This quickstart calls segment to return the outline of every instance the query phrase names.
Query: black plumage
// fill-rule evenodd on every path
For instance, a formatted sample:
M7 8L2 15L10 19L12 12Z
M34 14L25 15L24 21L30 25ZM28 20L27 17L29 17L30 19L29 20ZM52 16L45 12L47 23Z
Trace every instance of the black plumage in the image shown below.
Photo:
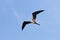
M22 25L22 31L26 25L27 24L32 23L29 21L24 21Z
M33 23L39 25L41 24L36 23L35 19L36 20L37 13L38 14L44 11L45 10L38 10L40 11L36 11L32 13L33 18L32 22L30 21L24 21L22 25L22 31L26 25L26 24Z
M36 11L32 13L33 19L36 19L37 14L38 14L44 11L45 10L38 10L40 11Z

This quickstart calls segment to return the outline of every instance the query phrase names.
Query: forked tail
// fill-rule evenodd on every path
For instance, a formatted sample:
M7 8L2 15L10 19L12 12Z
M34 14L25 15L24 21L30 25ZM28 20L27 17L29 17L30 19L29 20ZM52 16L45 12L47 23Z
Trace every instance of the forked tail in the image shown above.
M35 22L35 24L39 25L41 24L39 24Z

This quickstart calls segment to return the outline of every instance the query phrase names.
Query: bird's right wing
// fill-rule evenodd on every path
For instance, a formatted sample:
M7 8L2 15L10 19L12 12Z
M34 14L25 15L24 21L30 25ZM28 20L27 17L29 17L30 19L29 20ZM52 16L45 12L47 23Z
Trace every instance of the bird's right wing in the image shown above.
M24 21L22 25L22 31L26 25L27 24L32 23L29 21Z

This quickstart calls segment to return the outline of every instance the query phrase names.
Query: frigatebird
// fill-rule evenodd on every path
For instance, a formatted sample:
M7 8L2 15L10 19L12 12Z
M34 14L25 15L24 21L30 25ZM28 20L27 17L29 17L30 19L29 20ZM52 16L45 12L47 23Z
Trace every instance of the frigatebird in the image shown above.
M22 31L26 25L27 24L33 23L34 24L41 25L36 22L36 18L37 14L38 14L44 11L45 10L38 10L40 11L36 11L32 13L33 19L32 17L32 21L24 21L22 25Z

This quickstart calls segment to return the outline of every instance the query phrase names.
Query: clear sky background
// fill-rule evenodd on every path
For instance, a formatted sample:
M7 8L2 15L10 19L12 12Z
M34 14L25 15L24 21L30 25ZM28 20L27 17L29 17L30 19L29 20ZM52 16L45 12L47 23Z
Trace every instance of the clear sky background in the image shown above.
M0 40L60 40L60 0L0 0ZM36 11L37 10L46 10L37 16L37 20L36 20L40 25L40 26L33 24L26 25L25 29L22 31L21 29L23 21L29 20L28 21L32 19L32 12Z

